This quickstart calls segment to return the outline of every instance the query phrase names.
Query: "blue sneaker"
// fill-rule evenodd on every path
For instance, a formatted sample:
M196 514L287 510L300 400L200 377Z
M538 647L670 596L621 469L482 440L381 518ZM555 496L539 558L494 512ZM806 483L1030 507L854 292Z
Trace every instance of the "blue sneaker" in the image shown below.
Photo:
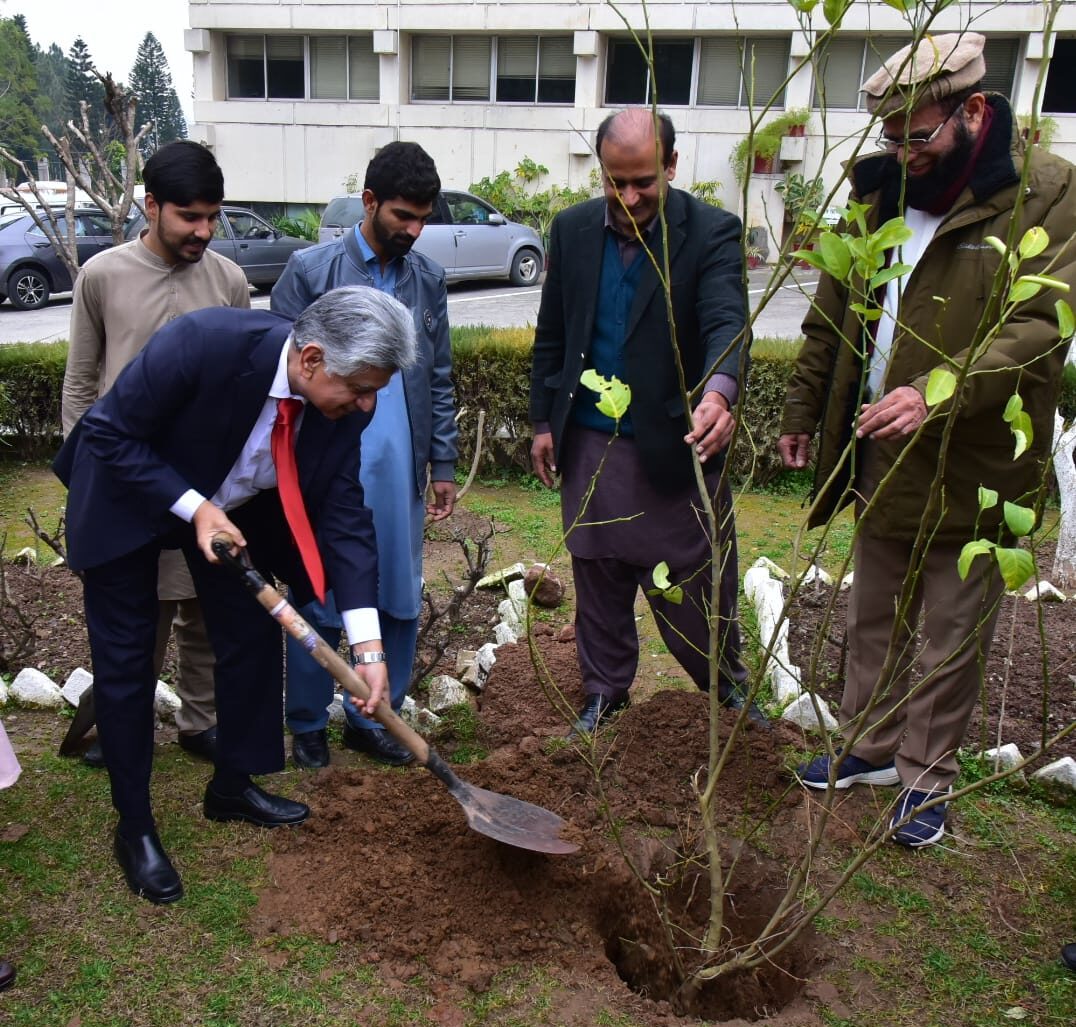
M839 790L846 789L856 784L892 785L899 783L899 776L893 762L880 766L874 766L859 758L849 754L842 759L836 773L834 787ZM831 759L824 755L816 758L808 764L800 765L797 770L797 775L804 786L824 790L829 786ZM842 750L837 748L835 755L840 758Z
M948 803L940 803L928 809L923 810L917 809L928 801L948 792L923 791L908 788L902 791L897 801L895 809L890 821L890 828L896 828L892 841L907 847L916 848L927 846L940 841L944 834L947 807Z

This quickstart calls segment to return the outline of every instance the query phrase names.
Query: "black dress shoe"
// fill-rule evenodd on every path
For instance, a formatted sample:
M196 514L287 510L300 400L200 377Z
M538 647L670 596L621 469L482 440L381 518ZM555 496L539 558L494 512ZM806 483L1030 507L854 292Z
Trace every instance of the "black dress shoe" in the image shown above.
M593 734L596 729L629 705L629 700L626 694L618 698L612 698L599 694L589 695L567 737L570 738L583 733Z
M179 876L165 852L156 831L150 831L128 837L117 829L114 841L114 854L125 875L127 883L133 893L156 904L166 904L179 900L183 895L183 887Z
M1062 962L1069 970L1076 971L1076 942L1063 946L1060 953Z
M179 733L178 740L180 747L193 755L211 762L215 762L217 747L217 727L215 725L201 732Z
M82 763L95 769L101 769L106 767L106 764L101 745L99 740L95 740L84 752L82 758Z
M720 705L737 712L743 708L746 702L744 694L738 687L724 683L719 683L718 694ZM751 702L748 711L748 720L761 727L771 728L772 726L769 720L755 703Z
M357 728L346 722L343 732L343 744L349 749L366 754L378 762L391 766L403 766L415 760L414 754L394 740L387 731L361 728Z
M13 964L5 960L0 960L0 992L13 985L16 975L16 971Z
M239 795L224 795L216 791L211 780L207 786L204 798L204 814L208 819L216 821L245 821L261 827L271 828L301 824L308 818L310 811L307 805L268 793L251 782Z
M315 769L327 767L330 763L330 758L326 728L311 731L295 733L293 737L292 754L296 766L303 769Z

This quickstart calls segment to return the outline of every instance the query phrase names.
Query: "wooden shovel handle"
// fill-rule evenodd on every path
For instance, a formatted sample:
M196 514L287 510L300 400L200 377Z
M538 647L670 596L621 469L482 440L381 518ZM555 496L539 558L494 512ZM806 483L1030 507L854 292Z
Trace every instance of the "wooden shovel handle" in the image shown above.
M349 693L365 701L370 696L369 688L350 666L258 572L250 562L245 550L237 546L229 534L222 532L214 536L212 547L221 562L240 573L247 587L258 601L306 651L321 666ZM394 712L388 702L382 698L372 716L424 766L429 766L431 750L427 742Z

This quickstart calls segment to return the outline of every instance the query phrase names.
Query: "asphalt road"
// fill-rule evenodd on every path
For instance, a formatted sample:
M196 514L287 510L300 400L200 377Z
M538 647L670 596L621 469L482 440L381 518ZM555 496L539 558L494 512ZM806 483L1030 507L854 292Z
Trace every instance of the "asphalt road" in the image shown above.
M535 324L542 288L515 288L507 283L471 282L449 286L449 318L453 325L489 325L497 327L520 327ZM8 301L0 305L0 344L15 342L45 342L67 338L70 316L71 294L62 294L51 298L46 307L36 311L17 311ZM817 277L814 272L799 271L767 301L754 326L755 336L796 337ZM763 268L749 272L749 299L753 312L762 300L772 272ZM257 308L269 308L269 294L257 293L252 296L252 305Z

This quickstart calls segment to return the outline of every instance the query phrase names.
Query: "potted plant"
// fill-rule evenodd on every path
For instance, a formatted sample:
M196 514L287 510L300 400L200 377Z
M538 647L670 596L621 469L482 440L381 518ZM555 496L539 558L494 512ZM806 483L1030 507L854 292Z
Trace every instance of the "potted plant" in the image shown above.
M772 174L776 169L782 138L796 130L802 135L809 119L809 111L805 108L795 108L787 111L761 126L751 135L741 140L734 149L731 162L737 182L742 184L746 177L749 159L753 174Z

